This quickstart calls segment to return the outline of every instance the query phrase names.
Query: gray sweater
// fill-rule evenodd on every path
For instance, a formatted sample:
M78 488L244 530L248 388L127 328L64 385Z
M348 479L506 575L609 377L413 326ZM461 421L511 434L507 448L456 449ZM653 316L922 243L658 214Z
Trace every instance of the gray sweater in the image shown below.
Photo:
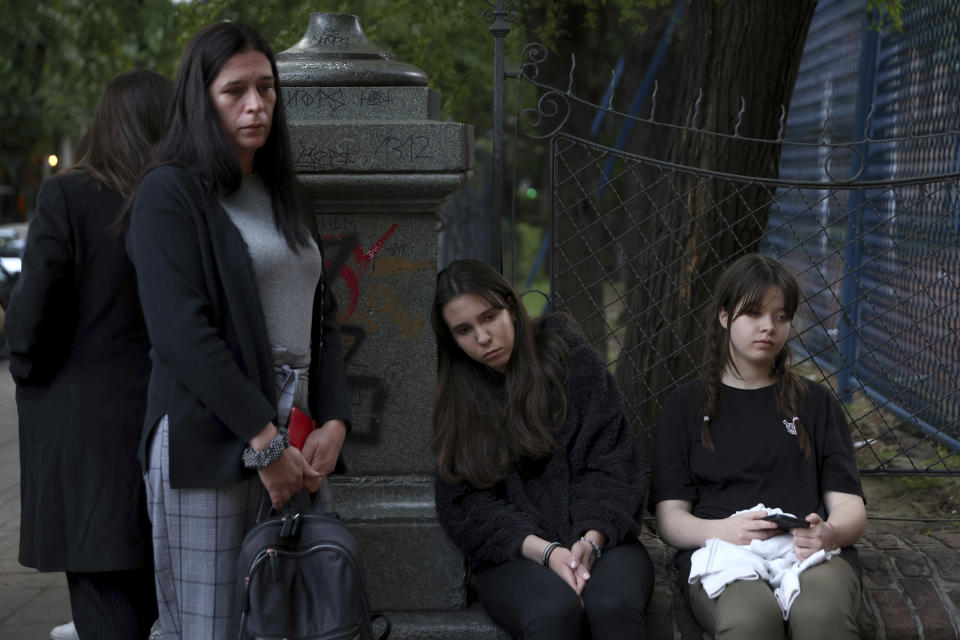
M220 201L231 220L238 228L250 254L257 287L264 314L269 339L272 345L285 348L295 354L309 353L314 291L322 272L322 258L314 240L310 238L309 247L301 248L299 254L292 251L275 223L270 197L257 174L244 175L240 189Z

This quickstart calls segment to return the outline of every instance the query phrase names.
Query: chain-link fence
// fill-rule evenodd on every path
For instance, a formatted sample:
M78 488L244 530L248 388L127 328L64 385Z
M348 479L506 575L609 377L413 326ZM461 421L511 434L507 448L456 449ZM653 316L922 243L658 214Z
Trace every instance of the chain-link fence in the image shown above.
M793 323L797 336L791 341L800 370L817 379L827 379L846 401L862 472L960 472L957 383L960 372L960 345L957 335L960 300L960 250L955 229L959 175L875 184L848 215L852 186L763 180L674 166L559 135L554 139L555 191L554 307L572 310L598 348L605 353L628 399L634 424L649 438L662 399L675 387L699 374L703 300L695 291L708 291L732 256L756 249L760 237L765 251L784 261L800 279L806 299ZM603 182L603 168L612 156L624 164L615 178ZM719 251L713 244L723 236L743 240ZM897 203L896 217L880 215L886 202ZM851 265L847 254L858 245L858 259ZM594 213L585 224L582 212L586 205ZM607 193L596 200L598 180ZM838 383L849 370L845 390Z
M960 447L957 425L960 409L956 394L958 339L957 293L958 225L960 221L955 178L934 176L960 170L958 65L960 61L960 7L948 0L906 3L902 31L863 33L864 3L831 0L820 5L810 30L786 131L792 139L819 141L815 146L786 146L781 158L781 176L796 180L830 182L832 139L864 138L852 163L863 181L897 181L877 188L780 193L781 206L772 209L765 247L803 274L811 307L822 322L806 334L802 350L835 376L841 395L865 394L879 410L858 420L866 432L859 462L869 470L944 470L943 453ZM931 448L899 435L906 425L930 438ZM819 237L801 237L819 229Z
M536 69L546 58L534 46L520 68L519 80L539 89L539 103L526 113L550 148L552 213L551 306L572 312L593 344L605 354L626 396L630 417L647 452L660 403L678 385L700 374L703 307L720 272L740 254L761 250L782 260L800 277L806 299L795 321L794 362L803 374L830 384L844 401L862 473L960 474L960 339L960 193L960 133L957 126L960 23L951 2L905 3L903 32L891 36L864 29L864 3L822 1L811 27L789 117L781 112L777 138L764 140L740 136L740 118L729 132L708 131L644 118L580 100L572 90L540 84ZM626 152L568 133L566 124L590 117L599 110L647 129L647 140L704 139L724 157L780 150L780 178L728 173L725 165L688 164ZM874 53L865 65L864 46Z

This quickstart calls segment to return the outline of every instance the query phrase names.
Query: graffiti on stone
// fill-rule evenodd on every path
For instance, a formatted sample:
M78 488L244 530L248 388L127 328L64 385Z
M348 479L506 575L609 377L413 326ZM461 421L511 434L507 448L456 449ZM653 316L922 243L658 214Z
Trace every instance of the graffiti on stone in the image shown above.
M360 92L359 101L359 106L380 106L386 104L390 104L392 101L392 97L389 92L378 89L374 89L370 90L364 90Z
M330 171L347 169L359 164L360 156L359 146L355 140L348 138L337 141L332 148L319 145L301 138L297 140L297 152L295 163L298 171Z
M370 271L377 272L376 263L382 250L399 226L394 224L387 228L376 241L366 248L360 244L354 223L349 233L331 231L337 220L330 220L324 225L323 242L326 255L325 268L331 280L340 278L346 286L350 298L341 303L340 326L344 342L349 387L351 391L351 403L359 420L350 438L356 442L375 443L379 441L381 426L386 413L401 413L406 405L406 394L403 388L404 368L402 363L365 362L358 357L359 350L369 334L380 330L385 318L392 325L400 325L400 335L416 335L418 328L409 311L392 298L386 285L375 283L370 289L369 309L359 306L361 278ZM370 417L363 421L364 414Z
M374 374L370 365L357 361L356 354L368 335L364 327L356 324L346 324L341 326L345 349L351 405L355 412L355 418L365 414L370 417L365 421L355 421L353 430L350 437L352 441L367 444L375 444L379 441L385 414L401 414L406 407L407 397L402 384L404 377L404 367L402 363L396 362L380 368L381 375Z
M381 155L389 159L410 161L428 159L436 159L436 156L430 155L429 152L433 141L428 136L411 135L404 138L389 136L383 136L374 151L374 155Z
M311 38L311 43L324 46L344 46L349 45L351 40L349 36L338 27L327 25L320 32Z
M319 231L324 240L328 238L332 239L336 238L339 239L343 237L347 234L355 238L357 233L357 221L355 217L331 214L315 215L314 217Z
M427 327L423 318L415 311L411 311L409 307L402 305L399 300L399 292L383 283L375 283L370 287L367 301L371 308L391 320L400 330L402 337L411 340L416 340L423 335Z
M286 94L287 106L291 109L302 107L308 109L315 106L318 114L332 115L348 104L342 88L332 89L314 89L292 88Z

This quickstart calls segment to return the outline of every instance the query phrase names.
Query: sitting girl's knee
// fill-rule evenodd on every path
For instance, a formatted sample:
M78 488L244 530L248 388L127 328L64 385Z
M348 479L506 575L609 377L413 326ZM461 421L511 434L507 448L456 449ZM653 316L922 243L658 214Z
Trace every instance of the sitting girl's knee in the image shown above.
M567 638L574 639L579 638L584 612L579 600L571 589L571 598L547 599L541 599L534 604L526 623L524 638L563 639Z
M588 618L616 618L631 617L638 613L642 615L646 603L639 599L635 600L628 597L626 593L614 592L598 596L594 594L585 594L583 601Z
M726 634L733 634L737 637L752 638L784 638L784 623L781 611L778 606L762 606L767 602L755 602L753 606L722 607L717 613L715 636L722 637Z

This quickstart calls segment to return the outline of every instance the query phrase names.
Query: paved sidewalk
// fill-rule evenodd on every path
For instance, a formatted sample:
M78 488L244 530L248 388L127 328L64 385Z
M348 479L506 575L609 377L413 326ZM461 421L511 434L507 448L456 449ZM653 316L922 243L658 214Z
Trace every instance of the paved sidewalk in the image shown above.
M66 580L63 573L42 573L21 566L18 562L20 506L19 483L20 479L19 452L14 386L8 370L8 361L0 359L0 640L48 640L51 628L71 618Z
M865 607L860 616L862 638L894 638L957 639L960 635L960 533L944 531L896 536L887 533L874 521L857 547L864 570Z

